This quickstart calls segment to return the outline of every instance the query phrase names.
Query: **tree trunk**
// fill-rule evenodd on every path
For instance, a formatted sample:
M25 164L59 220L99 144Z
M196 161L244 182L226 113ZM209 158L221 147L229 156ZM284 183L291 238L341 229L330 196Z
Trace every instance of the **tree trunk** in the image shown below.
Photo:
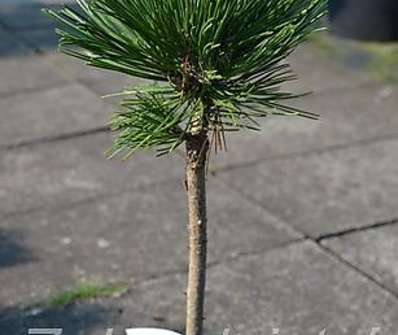
M209 148L207 133L203 131L194 135L190 135L186 142L187 157L186 168L186 185L188 197L189 221L188 231L189 233L189 267L187 297L187 306L186 335L202 335L204 314L204 303L206 272L207 234L206 199L206 159Z

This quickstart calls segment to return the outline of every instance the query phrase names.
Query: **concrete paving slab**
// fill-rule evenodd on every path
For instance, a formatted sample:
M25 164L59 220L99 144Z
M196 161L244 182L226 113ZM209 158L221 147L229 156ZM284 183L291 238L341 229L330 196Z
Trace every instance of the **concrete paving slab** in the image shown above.
M230 328L230 334L272 334L272 328L280 328L280 334L318 334L324 329L331 334L370 335L373 327L381 327L379 334L393 334L397 326L398 304L391 296L352 270L347 268L319 250L311 243L293 244L287 248L270 251L264 254L245 257L236 261L221 264L209 270L207 299L206 334L221 334L225 328ZM65 327L65 332L76 334L102 334L108 327L115 327L115 334L122 335L122 328L132 326L157 326L175 330L184 333L184 300L185 276L177 275L147 282L134 286L128 296L118 299L100 300L73 305L63 310L56 309L50 310L36 316L25 317L23 326L55 324ZM0 321L0 327L7 327L11 321ZM8 315L13 316L11 309L7 309ZM93 318L96 310L98 318ZM81 317L77 319L76 314L80 313Z
M237 168L220 175L226 184L250 198L276 215L299 229L314 237L326 234L385 221L398 217L398 210L395 202L398 197L398 141L391 140L367 145L317 154L299 156L283 159L272 160L246 167Z
M64 205L81 201L88 198L114 192L118 193L128 188L166 180L170 178L183 178L184 160L179 160L177 156L160 158L156 158L151 153L138 152L130 161L125 162L118 159L106 160L105 152L112 144L112 135L107 133L93 135L80 137L58 142L46 143L4 151L0 152L0 217L9 213L13 213L41 207L50 207Z
M28 57L22 57L4 58L0 59L0 74L1 78L0 83L0 93L1 97L11 94L19 93L23 94L29 91L39 91L42 89L57 86L65 82L65 80L52 69L49 65L44 62L41 57L33 56Z
M31 255L32 261L19 262L16 267L8 264L6 272L1 268L0 284L3 288L0 294L1 305L10 307L29 301L34 302L73 285L83 279L99 280L103 282L126 281L130 283L174 272L186 272L186 225L187 221L185 193L181 181L175 181L144 188L139 188L103 198L93 202L82 203L68 208L47 210L27 213L22 215L14 215L1 221L0 225L5 235L15 230L20 231L21 238L16 237L15 243L21 244ZM263 252L269 249L302 238L286 225L274 218L263 210L215 183L210 182L209 199L209 264L236 257L241 254ZM24 277L23 281L15 280Z
M85 65L82 61L60 53L51 53L45 56L45 60L54 67L54 70L64 77L81 83L100 95L104 95L121 91L125 88L144 84L149 82L142 79L129 76L115 72L103 70ZM104 101L118 101L121 99L107 99Z
M292 102L293 105L312 112L318 113L322 116L319 121L315 121L296 117L289 117L277 116L266 119L262 122L262 128L261 132L248 131L227 135L229 149L227 153L221 153L213 159L215 168L249 162L281 155L285 155L339 145L346 145L357 141L368 140L398 134L398 115L397 111L398 99L398 86L369 85L364 87L343 91L315 94Z
M347 42L336 39L330 40L327 49L318 41L329 36L320 34L314 41L307 42L298 48L292 55L287 58L287 62L291 65L293 72L298 76L298 80L287 84L286 89L295 92L320 92L339 89L355 88L373 80L369 72L365 67L356 65L352 58L357 56L355 54L356 49ZM341 56L341 48L346 52L350 51L350 55Z
M283 250L275 250L262 256L252 256L230 264L224 264L210 272L209 281L208 306L209 330L219 330L229 325L239 334L246 333L250 334L271 333L273 327L280 328L281 334L318 334L325 327L330 334L370 334L371 327L381 327L384 334L391 334L397 326L398 305L392 296L377 287L357 273L343 266L335 260L322 252L312 243L294 244Z
M114 110L108 105L103 103L100 98L83 86L76 84L71 84L34 93L7 97L2 99L0 103L1 116L3 120L0 125L0 145L3 146L27 142L37 139L77 132L85 130L103 127L109 122L111 115Z
M335 238L324 240L322 243L346 260L374 278L394 292L398 295L398 261L397 257L398 251L398 224L394 225L362 231Z

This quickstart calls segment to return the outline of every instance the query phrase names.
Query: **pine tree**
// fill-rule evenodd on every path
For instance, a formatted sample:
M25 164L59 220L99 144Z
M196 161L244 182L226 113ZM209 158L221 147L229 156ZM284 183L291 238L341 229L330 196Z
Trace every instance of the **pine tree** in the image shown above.
M113 145L111 156L120 155L127 159L138 149L150 149L161 155L169 154L182 145L186 148L186 186L188 197L189 223L189 273L188 277L186 335L202 335L206 263L207 222L206 211L206 163L211 149L219 150L226 147L226 134L242 130L260 130L258 119L271 115L283 115L317 119L317 115L288 105L288 100L299 96L280 89L283 84L295 79L288 64L282 62L291 52L313 32L319 30L319 21L326 12L327 0L77 0L80 9L75 10L67 6L59 12L46 11L59 22L60 50L67 54L78 58L92 66L150 80L158 83L129 89L120 93L122 110L112 116L111 126L119 134Z

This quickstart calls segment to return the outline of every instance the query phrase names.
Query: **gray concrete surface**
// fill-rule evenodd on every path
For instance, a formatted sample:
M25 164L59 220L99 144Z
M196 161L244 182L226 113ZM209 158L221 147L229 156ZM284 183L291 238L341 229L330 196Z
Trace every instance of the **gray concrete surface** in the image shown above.
M186 275L186 214L183 184L183 157L178 153L172 157L156 159L149 153L140 153L129 162L105 159L104 153L111 144L112 136L104 127L112 111L116 109L115 100L103 101L100 96L140 82L136 79L88 68L76 61L56 53L52 23L38 12L44 1L0 1L0 331L0 335L26 334L29 327L64 327L65 334L104 335L107 328L114 327L117 335L127 326L160 326L184 332L184 294ZM232 334L271 334L273 327L281 329L281 334L317 334L326 327L328 334L368 335L373 327L380 327L380 335L394 334L398 326L397 200L398 196L398 91L396 83L377 80L368 69L371 56L348 41L335 41L332 49L312 40L288 59L302 80L287 87L296 91L314 90L314 94L296 101L297 105L322 115L321 121L276 117L263 121L263 131L258 134L241 133L229 139L229 151L212 158L209 179L209 276L207 294L206 334L221 334L224 328L231 328ZM126 283L130 290L121 296L83 300L63 307L41 304L83 280Z
M398 209L396 205L396 200L398 196L398 167L395 163L398 159L398 140L385 140L368 144L331 150L284 157L262 161L226 171L220 176L229 187L243 194L271 212L295 226L299 230L311 236L316 237L394 219L398 216Z

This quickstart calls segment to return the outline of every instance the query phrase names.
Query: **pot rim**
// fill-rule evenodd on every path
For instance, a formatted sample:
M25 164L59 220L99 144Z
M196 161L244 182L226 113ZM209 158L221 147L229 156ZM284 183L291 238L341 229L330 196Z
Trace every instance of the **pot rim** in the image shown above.
M126 334L129 335L182 335L174 331L166 329L153 327L139 327L137 328L132 328L126 329Z

